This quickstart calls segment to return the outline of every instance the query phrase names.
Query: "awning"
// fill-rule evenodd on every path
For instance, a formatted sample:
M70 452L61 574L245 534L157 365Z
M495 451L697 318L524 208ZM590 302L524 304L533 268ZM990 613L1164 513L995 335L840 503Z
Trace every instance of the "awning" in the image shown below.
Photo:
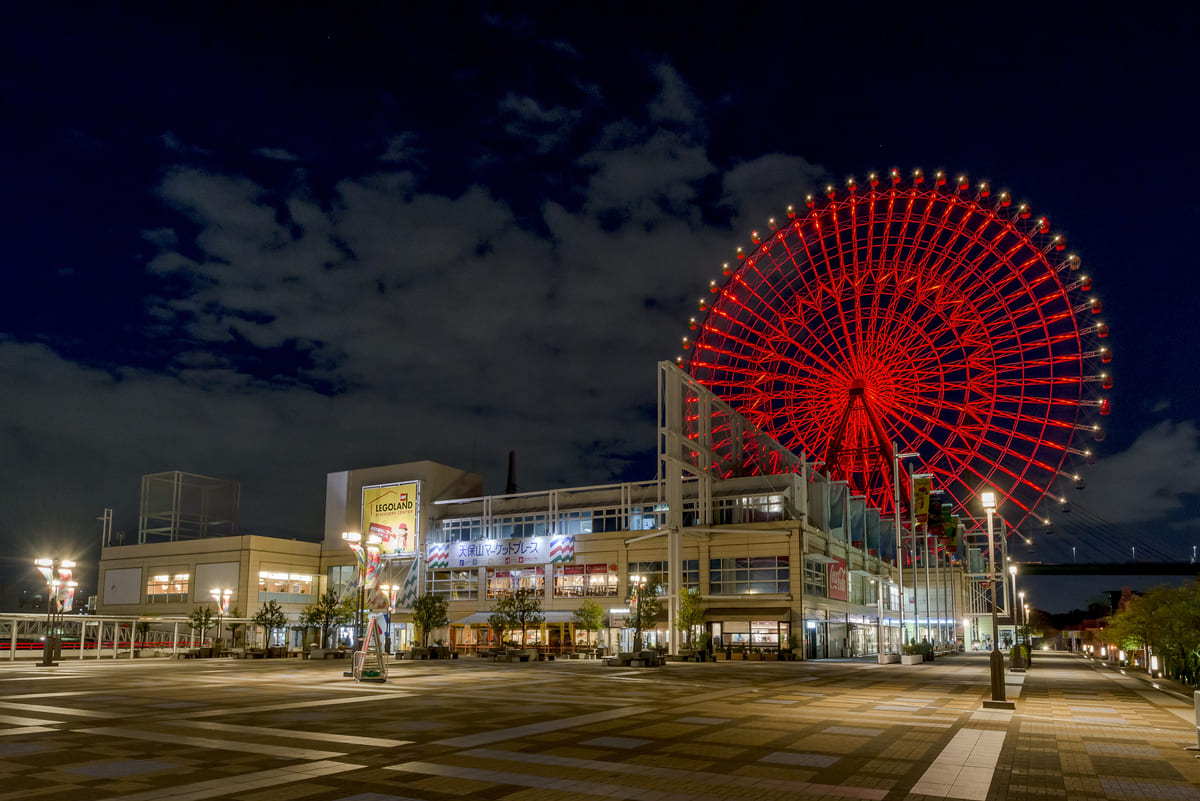
M452 625L488 625L488 621L492 613L488 611L474 613L460 620L454 621ZM547 624L557 624L570 622L573 618L573 612L559 611L548 611L542 613Z
M727 620L743 621L758 620L790 620L791 612L791 607L711 607L705 610L704 618L705 622L717 622Z
M804 558L815 562L828 564L837 562L843 560L836 559L822 554L810 553L804 554Z

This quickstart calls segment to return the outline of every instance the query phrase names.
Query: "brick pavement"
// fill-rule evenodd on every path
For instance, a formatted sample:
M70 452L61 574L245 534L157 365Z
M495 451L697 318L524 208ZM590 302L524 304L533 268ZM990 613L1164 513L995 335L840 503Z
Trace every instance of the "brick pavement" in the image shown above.
M349 801L400 801L404 799L902 799L1200 799L1200 761L1183 747L1197 744L1190 700L1071 654L1038 654L1029 673L1010 677L1015 712L980 709L989 691L986 657L965 654L913 667L856 662L671 664L657 669L624 669L577 661L506 665L472 659L394 664L386 685L359 685L341 675L345 665L304 661L148 660L0 666L0 799L201 799Z

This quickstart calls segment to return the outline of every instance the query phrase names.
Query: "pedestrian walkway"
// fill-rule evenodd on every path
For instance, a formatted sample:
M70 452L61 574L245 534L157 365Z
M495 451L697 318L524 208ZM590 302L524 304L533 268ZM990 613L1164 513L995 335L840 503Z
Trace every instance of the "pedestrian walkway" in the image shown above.
M1070 654L1038 654L1030 671L1008 676L1015 710L983 710L990 689L986 654L965 654L911 666L853 662L789 663L672 663L660 668L614 668L595 662L500 664L468 659L393 664L386 685L361 685L343 677L343 667L295 660L97 663L43 668L0 667L0 800L41 797L159 801L178 799L385 801L461 799L845 799L1084 799L1200 801L1200 761L1184 748L1197 742L1188 695L1163 692L1149 682Z

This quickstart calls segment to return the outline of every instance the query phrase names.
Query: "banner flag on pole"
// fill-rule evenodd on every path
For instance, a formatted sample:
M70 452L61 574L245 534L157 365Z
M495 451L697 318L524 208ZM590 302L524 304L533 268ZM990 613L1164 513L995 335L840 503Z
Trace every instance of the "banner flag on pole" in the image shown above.
M929 517L930 495L932 487L932 475L914 475L912 481L914 508L917 521L923 523L927 522Z
M413 559L410 563L408 572L403 582L397 603L397 608L411 608L417 599L418 579L417 559Z

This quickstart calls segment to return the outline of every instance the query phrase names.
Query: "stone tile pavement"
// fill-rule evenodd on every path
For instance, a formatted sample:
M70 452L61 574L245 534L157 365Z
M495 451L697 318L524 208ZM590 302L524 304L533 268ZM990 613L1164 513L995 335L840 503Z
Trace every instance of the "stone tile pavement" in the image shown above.
M403 801L407 799L910 799L1200 799L1200 761L1184 747L1197 744L1190 697L1180 688L1147 681L1069 654L1039 653L1030 672L1009 677L1015 711L982 710L981 703L989 694L986 656L966 654L912 667L858 662L669 664L661 668L620 669L593 662L495 664L473 659L393 664L387 684L360 685L343 676L343 665L293 660L147 660L0 666L0 799L38 799Z

